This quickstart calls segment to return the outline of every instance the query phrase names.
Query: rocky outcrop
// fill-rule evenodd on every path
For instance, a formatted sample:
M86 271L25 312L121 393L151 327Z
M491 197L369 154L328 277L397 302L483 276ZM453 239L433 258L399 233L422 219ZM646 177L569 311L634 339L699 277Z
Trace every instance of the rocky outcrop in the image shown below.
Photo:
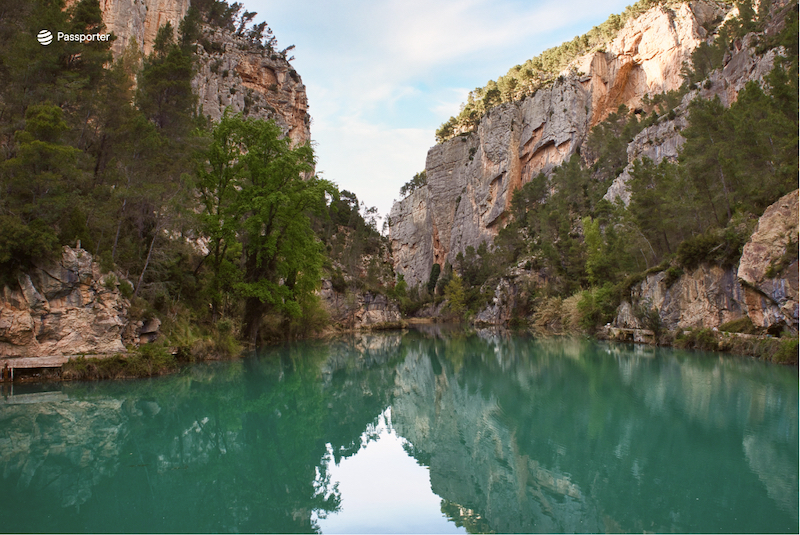
M798 206L800 200L797 190L782 198L768 208L759 220L758 226L745 246L738 267L724 268L717 266L702 265L690 273L685 273L671 284L667 272L652 273L631 289L631 299L621 304L612 325L617 328L639 329L645 327L636 311L654 309L658 311L663 327L671 330L694 328L719 328L722 324L748 316L754 326L762 329L779 331L786 328L796 333L798 329L798 289L799 281L797 251L798 235Z
M683 64L706 35L703 25L724 14L714 3L695 2L668 8L659 6L628 22L605 51L598 51L578 59L549 87L522 101L505 104L490 111L484 116L475 132L458 136L429 150L426 162L427 184L393 206L390 216L390 230L396 270L411 285L426 281L433 263L442 265L467 248L491 240L503 225L514 192L541 172L547 173L570 157L581 147L590 129L623 103L632 109L639 107L644 96L678 88L683 80L680 74ZM674 130L675 126L664 124L663 129ZM654 131L646 134L655 137L662 134ZM663 149L665 154L677 149Z
M283 54L276 53L226 31L206 28L203 42L211 48L207 51L201 43L197 45L196 73L192 81L193 90L197 94L199 111L213 121L218 121L228 107L232 113L242 112L245 116L275 121L296 147L310 141L310 119L306 90L300 77Z
M489 305L478 313L473 321L477 325L487 324L488 325L508 325L512 317L512 311L516 308L517 300L519 293L519 287L515 281L511 281L507 279L502 279L495 289L495 293Z
M622 328L641 328L645 327L633 312L636 307L658 310L663 327L670 330L694 328L715 328L722 324L742 317L744 313L742 287L736 277L736 269L702 265L690 273L685 274L668 287L667 272L661 272L649 275L639 284L633 288L631 298L634 305L626 302L621 305L612 326Z
M797 252L798 242L798 209L800 198L797 190L781 198L768 208L759 220L758 226L743 250L737 274L744 287L744 302L749 316L754 325L765 328L786 325L798 327L798 286L800 277Z
M15 284L5 286L0 297L0 358L57 356L81 354L103 354L124 352L123 333L130 332L132 337L138 335L135 326L129 330L127 313L130 305L119 290L120 278L113 273L103 274L89 253L79 248L64 247L61 260L53 265L43 265L28 273L19 275Z
M198 97L198 109L213 121L219 121L227 107L234 113L240 112L249 117L274 120L296 147L310 141L310 119L305 88L302 81L284 55L226 30L203 26L203 37L197 45L197 58L192 86ZM100 5L107 30L118 36L112 46L113 55L118 56L135 40L144 55L151 53L158 29L169 22L176 31L189 8L191 0L101 0Z
M628 165L624 168L621 174L615 178L603 198L614 203L618 198L626 207L630 203L631 193L627 184L632 177L635 161L646 158L657 164L663 160L676 161L685 140L680 133L688 124L688 105L694 94L686 96L678 108L674 118L662 117L657 123L646 128L636 135L627 148Z

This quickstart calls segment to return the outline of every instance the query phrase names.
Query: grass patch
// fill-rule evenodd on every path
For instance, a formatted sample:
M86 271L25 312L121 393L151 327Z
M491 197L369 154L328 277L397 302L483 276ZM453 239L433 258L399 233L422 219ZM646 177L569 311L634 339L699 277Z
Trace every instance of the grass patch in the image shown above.
M778 346L775 352L770 358L773 362L785 364L798 364L798 338L789 338L785 339L780 339L777 345Z
M143 345L134 352L127 355L118 354L108 358L79 357L68 361L63 367L62 376L63 380L99 380L148 377L173 372L178 369L178 360L164 346L156 345Z
M698 329L692 329L678 333L675 338L675 345L682 349L695 349L705 351L715 351L719 350L719 343L715 334L711 329L703 328Z

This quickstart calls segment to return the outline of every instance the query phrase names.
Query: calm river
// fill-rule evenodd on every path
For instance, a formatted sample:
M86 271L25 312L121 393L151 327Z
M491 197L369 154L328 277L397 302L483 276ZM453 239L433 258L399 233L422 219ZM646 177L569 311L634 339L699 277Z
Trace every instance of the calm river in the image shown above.
M542 339L484 332L430 330L358 335L327 343L313 342L268 349L239 361L196 365L176 375L151 380L14 387L0 399L0 532L235 532L409 533L550 532L798 532L798 370L724 355L600 343L573 339Z

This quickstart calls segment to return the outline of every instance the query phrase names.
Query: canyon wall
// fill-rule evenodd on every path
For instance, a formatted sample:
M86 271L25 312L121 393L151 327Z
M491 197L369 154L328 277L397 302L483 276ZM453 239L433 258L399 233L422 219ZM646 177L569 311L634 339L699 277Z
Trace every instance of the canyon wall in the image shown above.
M726 14L717 4L699 1L671 7L655 7L627 23L606 50L588 54L574 61L552 85L521 101L504 104L489 111L474 132L458 136L429 150L426 162L427 184L394 205L389 217L395 269L411 285L427 281L432 264L452 261L458 253L492 239L503 225L514 192L541 172L547 173L577 152L584 143L591 128L623 104L632 109L639 107L645 95L677 89L682 84L681 69L693 50L708 35L704 26Z
M796 249L799 237L798 228L800 197L797 189L769 207L759 220L758 225L745 246L738 266L724 268L717 266L702 265L672 282L665 271L648 275L643 281L632 288L631 299L620 304L613 326L623 328L643 328L642 323L633 312L637 306L657 309L663 326L668 329L717 328L724 323L746 317L757 327L776 333L786 328L797 333L800 315L798 292L799 277Z
M159 28L169 22L176 31L181 20L186 14L191 4L191 0L100 0L100 6L107 31L115 34L117 38L112 45L112 50L115 56L121 54L134 40L145 54L152 52L153 44Z
M226 108L249 117L274 120L295 145L301 145L310 140L310 120L306 91L301 79L284 55L268 49L226 30L202 26L203 38L197 43L195 70L192 86L198 98L198 109L213 121L218 121ZM169 22L176 31L190 6L190 0L101 0L100 5L107 30L118 36L111 48L116 58L135 40L141 52L146 55L151 52L158 29Z

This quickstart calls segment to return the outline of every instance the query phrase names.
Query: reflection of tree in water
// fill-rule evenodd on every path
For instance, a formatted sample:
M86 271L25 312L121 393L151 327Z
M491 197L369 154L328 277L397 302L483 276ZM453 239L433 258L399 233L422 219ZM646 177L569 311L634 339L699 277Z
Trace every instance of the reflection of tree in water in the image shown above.
M408 453L430 469L432 489L442 497L442 512L472 532L765 530L763 526L725 512L741 509L757 510L776 520L797 519L797 509L785 505L797 492L797 385L768 367L730 359L705 359L677 352L598 345L580 340L535 340L494 332L475 334L434 329L429 333L353 336L329 344L309 343L270 349L253 359L193 367L181 375L146 381L65 386L63 398L36 405L4 407L0 419L4 473L0 488L4 508L27 511L29 515L5 518L6 531L213 531L314 532L314 520L338 509L342 498L327 469L364 447L386 407L392 406L392 422ZM7 436L28 440L13 447ZM53 515L53 504L64 506Z
M61 482L83 481L86 464L74 459L54 469L47 468L60 444L32 448L22 464L35 476L27 477L24 470L5 476L1 483L4 506L15 504L31 513L17 519L20 531L108 531L112 525L128 531L219 532L235 531L266 532L316 532L311 513L319 517L337 510L342 499L328 472L329 464L360 450L364 429L388 406L392 369L380 365L397 355L396 344L375 344L360 337L336 345L302 344L268 351L259 357L237 362L195 367L180 376L123 384L101 384L65 388L69 395L56 410L47 405L29 405L24 409L28 420L40 422L37 441L63 440L67 436L94 441L108 433L107 419L94 419L101 429L91 430L93 422L78 418L81 428L75 428L76 417L67 415L80 404L101 406L109 396L119 411L105 411L115 417L117 442L110 460L114 469L103 469L80 493L80 506L61 510L56 521L51 514L36 515L37 506L47 511L54 501L46 498L52 488L73 488L75 484L56 486L47 478L56 471ZM28 426L22 434L33 437L37 434ZM64 498L64 505L75 504L75 496ZM14 532L14 520L4 526ZM56 413L51 419L40 415Z

